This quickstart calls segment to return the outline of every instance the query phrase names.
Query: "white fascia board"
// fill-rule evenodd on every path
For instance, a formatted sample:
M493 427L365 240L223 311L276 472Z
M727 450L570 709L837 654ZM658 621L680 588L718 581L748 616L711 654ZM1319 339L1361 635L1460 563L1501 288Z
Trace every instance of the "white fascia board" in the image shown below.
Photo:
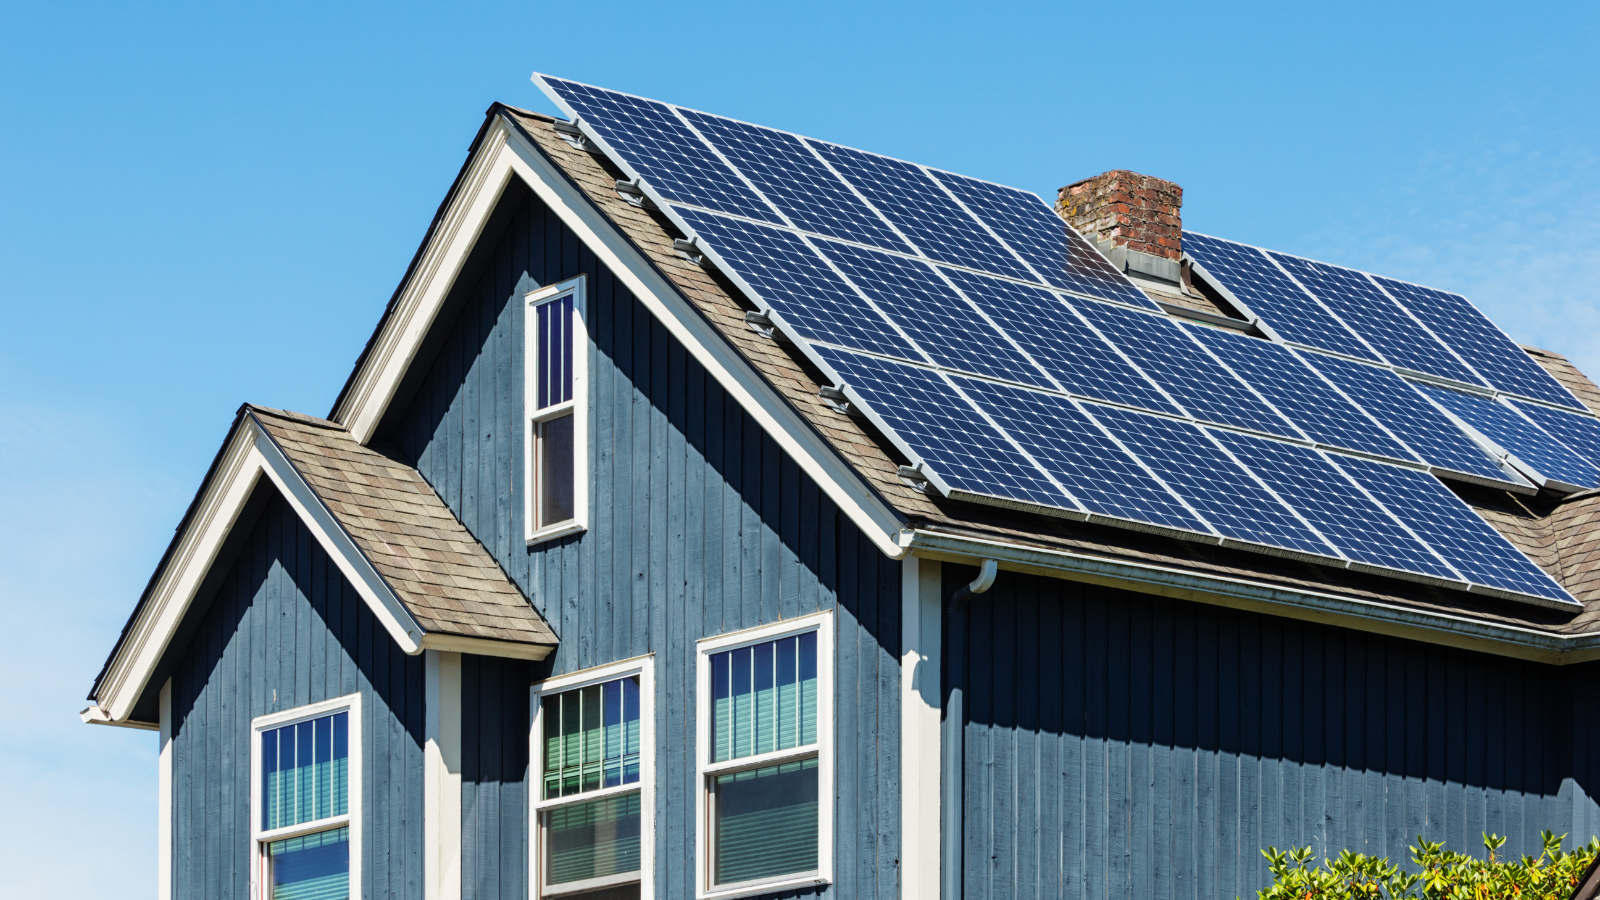
M252 418L246 416L234 433L193 520L180 539L178 551L164 569L144 608L110 666L95 699L99 702L82 714L86 722L142 727L126 720L143 691L260 478L270 479L403 650L411 654L421 652L422 630L309 486Z
M429 244L349 394L333 417L363 443L369 440L511 176L519 177L689 352L857 526L890 558L900 558L904 551L897 539L902 520L805 420L599 210L546 155L502 116L488 127L456 197Z
M111 662L96 693L97 706L85 712L104 724L131 725L127 719L160 659L263 471L258 461L253 460L255 437L253 426L247 424L235 429L190 523L149 594L148 599Z
M260 458L263 469L358 594L364 599L395 642L410 656L422 652L423 630L391 588L318 496L268 435L250 422L257 435L252 454Z
M1047 549L999 541L914 530L906 538L907 551L919 557L975 565L985 559L997 559L1002 569L1065 579L1101 583L1147 593L1306 620L1557 665L1575 664L1600 658L1600 631L1571 634L1557 634L1449 614L1313 591L1298 590L1156 564L1110 560L1071 551Z

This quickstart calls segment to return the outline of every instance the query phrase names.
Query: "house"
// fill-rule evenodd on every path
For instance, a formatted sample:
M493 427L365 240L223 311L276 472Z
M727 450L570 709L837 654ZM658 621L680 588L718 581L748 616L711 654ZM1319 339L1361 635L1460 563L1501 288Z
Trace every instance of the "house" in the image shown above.
M1593 443L1600 390L1558 354L1515 346L1437 292L1183 232L1176 185L1118 171L1063 188L1054 247L1038 245L1038 217L996 225L935 188L931 170L546 78L574 122L496 104L328 417L244 405L91 691L84 721L160 732L159 895L163 898L401 897L415 900L749 896L1233 898L1264 883L1260 847L1300 845L1402 857L1417 834L1472 849L1481 830L1510 836L1506 853L1536 849L1541 828L1584 840L1600 831L1600 744L1587 733L1600 653L1600 444ZM1017 248L1001 262L928 263L984 244ZM1027 360L1034 388L984 367ZM1381 308L1352 323L1341 302ZM871 281L882 256L900 281ZM761 156L763 140L804 164Z

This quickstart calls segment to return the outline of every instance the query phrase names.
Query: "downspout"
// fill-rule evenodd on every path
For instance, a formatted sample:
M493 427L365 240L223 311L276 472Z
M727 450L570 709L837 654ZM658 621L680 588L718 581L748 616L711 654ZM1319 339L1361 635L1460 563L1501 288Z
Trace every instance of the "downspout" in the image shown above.
M963 870L962 858L964 817L964 689L966 681L966 608L971 597L986 592L992 587L998 572L997 559L983 559L978 577L952 595L945 610L945 633L943 653L947 691L942 726L941 796L945 798L941 818L941 858L943 862L941 893L942 900L958 900L962 894Z

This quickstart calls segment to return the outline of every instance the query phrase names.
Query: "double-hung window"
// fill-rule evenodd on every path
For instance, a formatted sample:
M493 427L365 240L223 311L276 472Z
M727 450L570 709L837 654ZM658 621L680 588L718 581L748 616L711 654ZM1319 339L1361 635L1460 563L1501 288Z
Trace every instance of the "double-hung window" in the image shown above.
M536 794L532 807L531 882L540 898L558 897L587 900L632 900L651 895L652 723L650 660L645 658L547 680L534 686L531 758L534 762Z
M527 541L532 543L581 530L586 524L587 506L587 368L584 279L580 277L531 292L525 296L525 407L526 411L524 512Z
M252 728L252 817L255 896L261 900L340 900L360 896L358 873L360 835L359 695L355 695L255 719Z
M698 897L742 896L831 881L832 763L831 615L827 613L700 642L698 657L699 725L698 747L699 779Z

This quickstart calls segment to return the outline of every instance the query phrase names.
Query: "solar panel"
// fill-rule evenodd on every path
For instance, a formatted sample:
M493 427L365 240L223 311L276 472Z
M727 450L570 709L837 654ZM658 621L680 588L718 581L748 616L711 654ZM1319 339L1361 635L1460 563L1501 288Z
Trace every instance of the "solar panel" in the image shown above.
M1546 479L1553 480L1578 488L1600 487L1600 470L1577 455L1507 406L1489 399L1428 385L1418 385L1419 389L1441 406L1457 416L1478 432L1531 467Z
M1185 231L1182 236L1183 250L1285 340L1364 359L1376 359L1375 354L1313 298L1280 271L1263 252L1251 246Z
M1460 295L1375 276L1375 281L1433 331L1439 338L1472 366L1488 384L1502 391L1578 409L1583 408L1573 395L1472 304Z
M1600 422L1591 417L1575 415L1521 401L1511 401L1512 406L1570 449L1596 467L1600 467Z
M1282 503L1275 498L1193 424L1119 408L1085 404L1085 409L1223 536L1252 543L1326 557L1337 557L1336 552Z
M729 267L776 310L802 337L910 359L916 351L852 289L802 238L792 232L688 209L678 210L696 234L704 238Z
M771 222L780 221L773 211L676 116L669 105L543 75L544 83L569 112L591 127L611 149L668 200Z
M1416 457L1302 361L1286 346L1213 328L1193 327L1188 330L1203 343L1238 375L1253 386L1282 414L1314 441L1387 457L1415 461Z
M1021 345L1069 392L1104 400L1178 415L1183 412L1161 393L1160 389L1083 322L1060 296L1045 289L947 268L944 273L974 302Z
M929 170L972 212L1014 249L1045 282L1059 288L1152 309L1160 309L1040 198L1031 193L937 170Z
M1029 281L1038 280L1010 251L994 240L973 217L959 207L922 168L893 159L808 139L808 143L819 151L861 194L929 257L940 261Z
M1109 437L1068 398L975 379L955 377L956 383L1089 511L1108 516L1205 534L1211 531L1182 502Z
M934 371L884 359L860 355L828 347L816 347L816 351L841 379L906 447L952 490L1003 498L1030 504L1073 510L1079 509L1050 480Z
M1488 479L1507 482L1512 481L1474 442L1416 391L1411 385L1389 370L1315 354L1305 354L1304 359L1337 386L1365 411L1411 448L1418 457L1431 466Z
M1380 498L1386 507L1472 583L1524 595L1570 603L1577 602L1551 578L1435 478L1427 474L1377 462L1336 455L1331 458L1347 474Z
M1296 429L1254 395L1245 384L1209 356L1199 344L1170 319L1087 300L1073 300L1073 305L1108 339L1181 404L1196 418L1294 438L1302 437Z
M795 135L684 109L682 113L707 141L724 154L795 226L814 233L908 253L915 252Z
M1470 384L1482 384L1482 380L1436 338L1379 289L1364 273L1270 251L1269 255L1287 270L1307 289L1338 315L1343 323L1354 331L1393 365Z
M928 263L845 244L819 240L818 247L843 272L940 365L1044 388L1054 387L1048 379L940 277Z
M1374 502L1316 450L1231 432L1214 431L1212 435L1228 448L1245 466L1266 482L1279 497L1295 509L1352 561L1457 581L1459 576Z

